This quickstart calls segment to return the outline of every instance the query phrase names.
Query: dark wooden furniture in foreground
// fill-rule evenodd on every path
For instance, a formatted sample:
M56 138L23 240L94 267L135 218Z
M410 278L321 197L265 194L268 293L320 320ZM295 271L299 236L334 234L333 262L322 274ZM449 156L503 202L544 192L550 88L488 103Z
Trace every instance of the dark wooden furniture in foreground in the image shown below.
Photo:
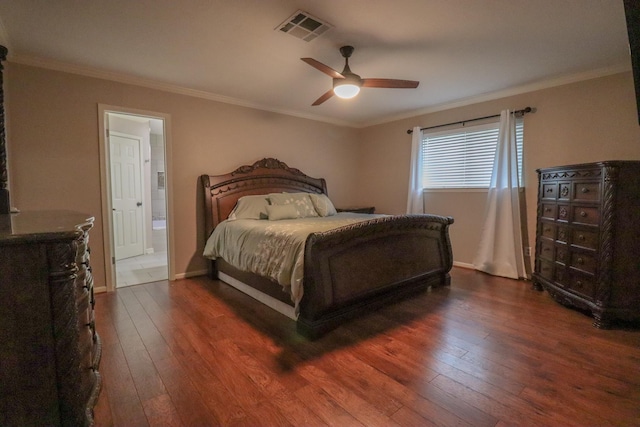
M204 277L118 288L116 292L98 294L96 314L103 343L101 370L104 374L103 389L95 409L96 426L156 426L445 426L476 427L517 426L640 426L640 333L636 330L601 330L592 327L590 319L577 311L564 309L544 293L530 291L530 282L512 280L454 267L451 286L420 294L347 322L322 338L312 342L300 339L295 330L295 322L223 283Z
M390 302L428 288L449 285L449 272L452 266L452 253L448 229L454 218L430 215L389 216L321 233L312 233L306 240L304 262L304 291L297 324L300 333L311 338L317 337L348 319ZM288 192L326 193L326 180L310 177L274 158L267 158L250 165L243 166L228 174L216 176L201 175L205 206L205 234L207 238L219 222L226 219L240 197L248 195ZM240 278L236 269L225 269L228 264L215 261L210 270L215 278L220 271L284 302L289 298L277 282L243 272Z
M4 95L3 80L3 67L2 63L6 58L8 51L4 46L0 45L0 214L6 214L10 213L10 199L8 185L8 177L6 139L5 122Z
M640 162L622 161L608 161L595 163L556 167L538 170L539 178L539 191L535 271L533 275L535 284L546 289L553 298L562 303L591 311L595 320L593 326L607 328L614 319L639 319L640 313Z
M94 220L76 212L29 212L0 216L0 426L87 426L93 423L92 410L98 395L101 381L98 372L101 350L100 339L95 329L93 283L89 265L88 234Z

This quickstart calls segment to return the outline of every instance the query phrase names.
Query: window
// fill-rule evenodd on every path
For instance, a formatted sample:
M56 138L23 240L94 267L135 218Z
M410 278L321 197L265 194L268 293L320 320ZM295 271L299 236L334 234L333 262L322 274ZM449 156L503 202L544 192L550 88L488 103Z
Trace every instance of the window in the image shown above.
M486 124L436 132L424 133L422 141L422 181L424 189L484 188L489 188L499 130L499 122ZM516 143L518 158L518 171L520 184L522 181L523 129L523 119L516 119Z

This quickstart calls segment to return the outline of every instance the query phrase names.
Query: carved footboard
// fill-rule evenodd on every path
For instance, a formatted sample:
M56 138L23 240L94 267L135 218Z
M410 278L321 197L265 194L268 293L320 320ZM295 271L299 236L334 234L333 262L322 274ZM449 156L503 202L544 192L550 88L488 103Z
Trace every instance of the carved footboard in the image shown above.
M453 218L431 215L407 215L384 217L322 233L311 234L307 240L305 250L304 291L298 322L298 332L313 338L340 325L344 320L379 306L433 286L445 286L450 284L449 272L452 267L452 253L448 230L449 225L453 223Z

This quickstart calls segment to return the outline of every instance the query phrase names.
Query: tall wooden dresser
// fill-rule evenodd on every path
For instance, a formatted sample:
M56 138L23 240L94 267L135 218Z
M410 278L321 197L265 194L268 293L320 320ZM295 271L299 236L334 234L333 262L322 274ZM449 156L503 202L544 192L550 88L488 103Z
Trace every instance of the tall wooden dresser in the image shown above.
M88 232L93 225L93 218L73 212L28 212L17 214L0 215L0 425L23 426L31 425L64 426L85 426L93 424L92 411L100 389L99 363L101 351L100 340L95 328L94 313L93 281L89 264Z
M539 182L535 268L533 275L534 285L540 289L544 288L556 301L590 311L594 318L594 326L606 328L616 319L635 320L640 318L640 161L605 161L594 163L555 167L538 170Z

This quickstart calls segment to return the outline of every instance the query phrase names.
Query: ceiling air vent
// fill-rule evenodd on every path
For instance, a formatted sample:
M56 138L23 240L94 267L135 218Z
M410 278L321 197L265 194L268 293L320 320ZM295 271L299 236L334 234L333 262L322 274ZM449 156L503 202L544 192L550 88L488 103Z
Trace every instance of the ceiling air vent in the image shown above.
M303 11L299 10L275 29L291 35L308 42L318 37L334 26L321 20Z

